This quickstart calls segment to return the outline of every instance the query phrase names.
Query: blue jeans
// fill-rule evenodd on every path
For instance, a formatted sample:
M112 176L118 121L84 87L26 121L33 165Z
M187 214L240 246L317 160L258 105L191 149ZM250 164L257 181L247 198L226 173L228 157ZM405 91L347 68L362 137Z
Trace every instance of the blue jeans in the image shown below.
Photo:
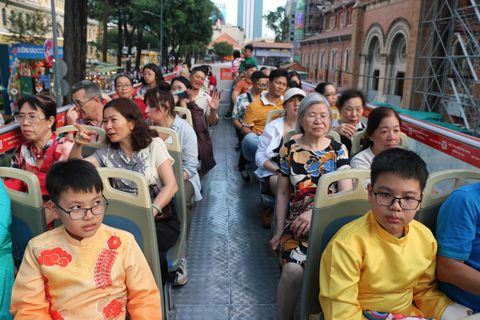
M255 162L255 154L258 148L259 141L259 137L257 134L253 133L249 133L243 138L242 147L242 152L247 161L251 162Z

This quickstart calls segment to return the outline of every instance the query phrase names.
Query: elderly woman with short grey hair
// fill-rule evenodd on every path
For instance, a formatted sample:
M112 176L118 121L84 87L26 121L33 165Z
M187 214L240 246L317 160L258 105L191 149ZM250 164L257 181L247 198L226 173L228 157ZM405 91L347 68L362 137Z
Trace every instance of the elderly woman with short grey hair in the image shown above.
M302 100L298 108L296 122L296 132L304 135L289 141L280 149L279 156L278 190L276 202L276 229L274 237L270 241L271 248L275 254L279 248L283 263L282 273L277 292L278 306L280 319L292 319L302 284L308 244L308 238L317 183L322 175L338 170L350 168L348 153L344 145L325 136L332 126L332 112L328 102L325 97L317 93L312 93ZM333 187L332 192L347 190L352 188L352 183L350 179L339 181Z

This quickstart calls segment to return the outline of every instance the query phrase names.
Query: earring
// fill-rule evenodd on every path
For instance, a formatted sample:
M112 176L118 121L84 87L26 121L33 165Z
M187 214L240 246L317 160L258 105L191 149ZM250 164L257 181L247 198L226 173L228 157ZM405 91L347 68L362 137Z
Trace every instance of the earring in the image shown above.
M48 126L48 128L51 128L51 126Z

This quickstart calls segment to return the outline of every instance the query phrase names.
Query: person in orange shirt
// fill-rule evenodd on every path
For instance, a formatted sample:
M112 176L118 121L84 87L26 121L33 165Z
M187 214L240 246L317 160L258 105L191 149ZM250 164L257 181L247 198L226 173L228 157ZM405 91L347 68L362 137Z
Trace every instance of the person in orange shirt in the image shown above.
M46 185L51 199L48 203L55 218L61 219L63 226L42 234L29 241L20 269L13 287L10 311L16 318L26 319L124 319L128 311L130 319L161 319L161 297L154 278L147 262L133 235L125 231L107 226L101 223L108 204L102 193L103 189L102 181L95 167L87 161L76 159L63 162L58 162L51 167L46 179Z
M244 72L245 78L240 81L236 84L232 94L232 101L234 101L235 102L238 96L247 92L249 88L253 85L251 80L251 76L256 70L257 72L257 67L253 64L246 64L245 66L245 70Z
M266 122L267 115L270 110L281 109L283 108L283 96L285 93L287 85L287 78L288 72L286 69L278 68L270 73L268 85L269 90L267 94L262 94L261 98L253 102L247 106L242 123L241 133L245 136L242 143L242 151L247 161L251 162L255 162L255 154L258 147L259 137L263 132ZM271 118L274 120L279 117L277 115Z

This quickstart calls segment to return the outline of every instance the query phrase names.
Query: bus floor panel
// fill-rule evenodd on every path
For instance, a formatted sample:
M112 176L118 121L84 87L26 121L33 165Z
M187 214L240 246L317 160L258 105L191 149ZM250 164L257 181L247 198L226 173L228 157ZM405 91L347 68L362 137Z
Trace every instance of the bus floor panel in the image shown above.
M209 319L278 319L277 304L277 290L280 274L278 260L270 251L268 243L270 239L270 230L261 227L260 192L258 183L250 184L243 181L237 168L239 153L234 150L236 139L231 121L219 119L219 124L213 128L212 140L214 148L214 154L217 165L203 178L202 187L203 200L197 202L193 213L191 230L187 253L188 283L182 287L174 287L172 294L177 311L177 320Z

